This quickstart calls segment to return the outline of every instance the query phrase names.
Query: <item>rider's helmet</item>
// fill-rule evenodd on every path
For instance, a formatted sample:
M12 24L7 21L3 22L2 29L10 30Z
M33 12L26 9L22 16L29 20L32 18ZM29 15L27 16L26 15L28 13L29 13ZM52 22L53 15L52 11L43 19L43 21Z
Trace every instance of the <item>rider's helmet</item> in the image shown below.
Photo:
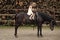
M31 3L32 9L32 11L35 12L37 11L37 3L33 2Z
M36 7L38 5L34 2L31 3L32 7Z

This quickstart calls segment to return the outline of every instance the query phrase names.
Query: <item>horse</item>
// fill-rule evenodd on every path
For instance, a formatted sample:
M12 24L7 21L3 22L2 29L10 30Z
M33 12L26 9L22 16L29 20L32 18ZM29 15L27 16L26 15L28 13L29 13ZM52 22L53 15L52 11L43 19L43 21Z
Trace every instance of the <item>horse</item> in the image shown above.
M16 38L17 36L17 30L19 26L24 24L28 24L33 23L31 24L35 23L37 27L37 34L38 38L40 35L42 37L43 36L42 33L42 25L44 22L48 22L50 24L50 28L53 32L54 28L55 24L56 26L56 21L53 19L55 18L53 18L47 14L39 12L36 12L34 17L34 21L33 18L31 21L29 18L30 16L26 14L28 13L23 12L19 12L21 13L16 13L15 18L15 34L14 34Z

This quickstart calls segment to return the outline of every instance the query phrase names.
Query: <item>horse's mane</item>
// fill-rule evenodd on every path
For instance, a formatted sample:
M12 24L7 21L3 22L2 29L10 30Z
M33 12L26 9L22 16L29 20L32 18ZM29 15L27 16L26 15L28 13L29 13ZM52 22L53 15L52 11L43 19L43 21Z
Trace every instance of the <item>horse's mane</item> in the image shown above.
M43 20L48 21L54 20L54 18L48 14L46 13L37 12L39 13L37 14L43 18Z

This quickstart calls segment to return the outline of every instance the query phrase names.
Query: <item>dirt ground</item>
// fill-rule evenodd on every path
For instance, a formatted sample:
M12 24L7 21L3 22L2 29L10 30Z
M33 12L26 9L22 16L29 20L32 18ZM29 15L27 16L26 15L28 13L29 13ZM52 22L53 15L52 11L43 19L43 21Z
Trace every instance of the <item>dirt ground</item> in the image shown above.
M52 31L49 29L43 29L43 37L39 37L38 39L37 35L37 29L35 27L35 30L32 30L32 28L27 28L29 29L25 28L19 28L18 31L18 38L15 38L14 35L14 27L12 28L0 28L0 40L60 40L60 30L58 29L54 29L56 30Z

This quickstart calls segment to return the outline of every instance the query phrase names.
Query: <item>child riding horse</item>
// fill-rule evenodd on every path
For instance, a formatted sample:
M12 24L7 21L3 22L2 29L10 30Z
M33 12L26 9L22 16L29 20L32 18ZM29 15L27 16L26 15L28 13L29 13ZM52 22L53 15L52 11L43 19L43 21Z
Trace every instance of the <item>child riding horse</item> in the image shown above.
M36 5L37 6L35 2L31 4L29 5L31 6L29 6L27 15L31 16L29 18L30 20L34 20L34 15L35 17L34 11L35 13L37 9Z
M28 21L29 23L32 23L33 20L34 20L34 23L37 25L37 35L39 37L39 36L42 36L42 24L47 21L48 21L50 25L50 28L52 30L54 29L54 26L56 24L56 21L53 18L47 14L47 15L45 13L40 13L40 12L35 13L35 10L34 11L31 11L31 9L29 9L31 11L31 14L29 14L29 10L28 13L23 12L22 13L20 12L20 13L16 14L16 16L15 16L15 34L14 35L15 35L15 37L17 37L17 30L18 28L23 22L24 24L27 23L28 24ZM29 19L31 17L31 14L32 14L32 16L34 16L34 17L32 17L31 19ZM34 16L34 13L35 13L35 16ZM32 8L33 8L33 5ZM32 12L34 12L32 13ZM33 19L33 18L35 18ZM35 5L34 5L35 6ZM30 17L29 17L30 16ZM36 18L35 17L36 17ZM30 21L30 22L29 22Z

